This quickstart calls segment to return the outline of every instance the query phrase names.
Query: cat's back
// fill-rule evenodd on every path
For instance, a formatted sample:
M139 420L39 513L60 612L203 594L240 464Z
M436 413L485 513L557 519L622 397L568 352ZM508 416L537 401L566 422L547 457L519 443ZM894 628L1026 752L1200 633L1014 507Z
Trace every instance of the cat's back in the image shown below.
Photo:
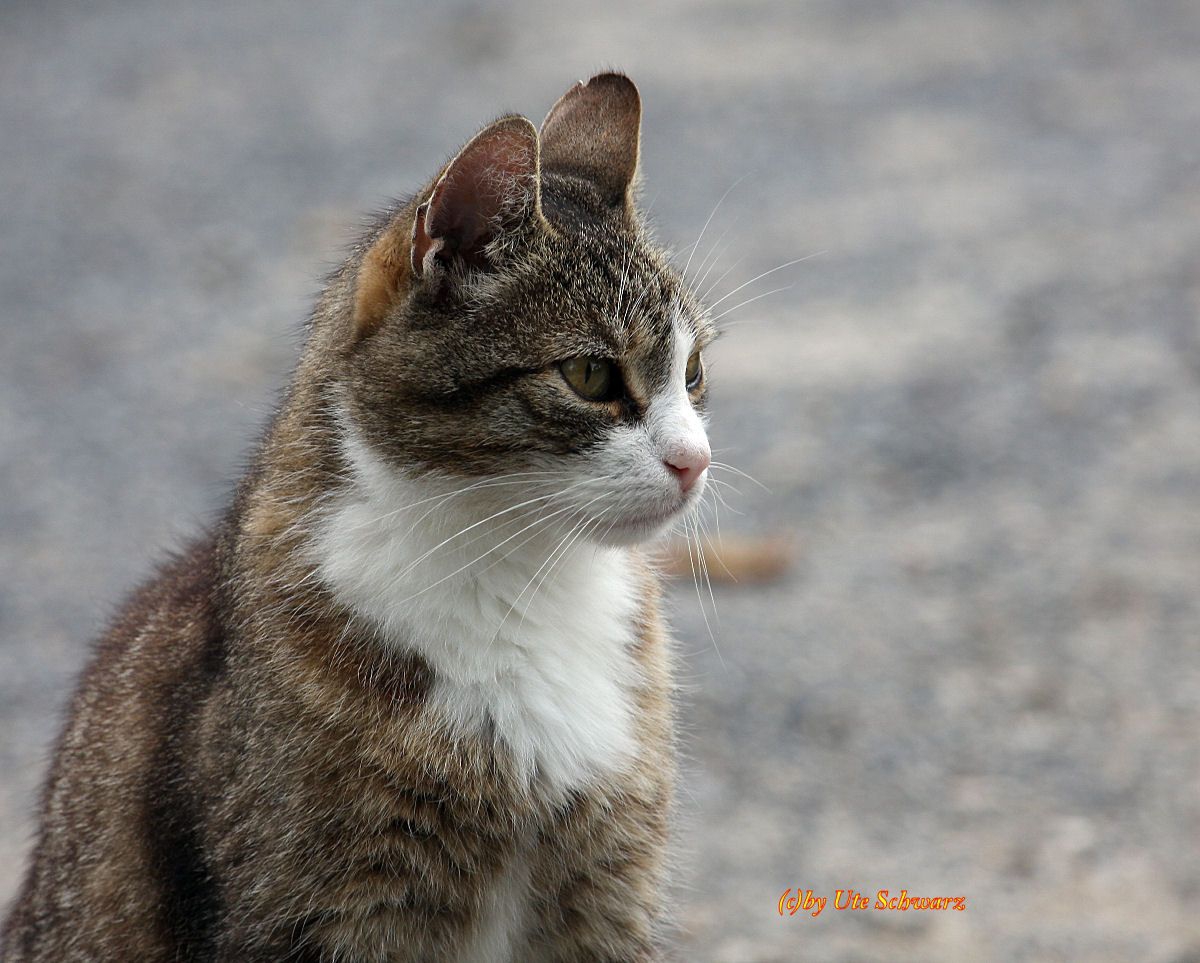
M190 776L196 714L203 711L224 672L224 640L214 602L217 582L215 541L201 540L163 566L155 577L134 593L98 643L73 698L41 804L41 830L27 876L0 941L4 960L147 959L172 958L179 933L202 933L213 899L200 864L196 826L201 790Z

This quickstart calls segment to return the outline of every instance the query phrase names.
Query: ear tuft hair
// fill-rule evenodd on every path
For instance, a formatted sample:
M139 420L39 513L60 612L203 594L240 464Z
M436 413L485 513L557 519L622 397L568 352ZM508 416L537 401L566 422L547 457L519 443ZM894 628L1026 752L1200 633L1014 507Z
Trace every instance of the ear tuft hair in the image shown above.
M372 332L414 281L442 276L454 268L487 269L490 244L516 232L532 218L540 218L539 138L531 121L511 114L485 127L453 158L421 196L425 199L415 207L407 207L383 230L363 257L356 279L354 311L355 328L360 336Z
M538 133L529 120L515 114L494 122L474 137L446 167L426 202L418 208L413 224L410 251L411 266L415 276L422 277L432 272L436 261L446 265L456 260L465 266L479 268L487 267L486 247L503 234L514 229L540 210Z

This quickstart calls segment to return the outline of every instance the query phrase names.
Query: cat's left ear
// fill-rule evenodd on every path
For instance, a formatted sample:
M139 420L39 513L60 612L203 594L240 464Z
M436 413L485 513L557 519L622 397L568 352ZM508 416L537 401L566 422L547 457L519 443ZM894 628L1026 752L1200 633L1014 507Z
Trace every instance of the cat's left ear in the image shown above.
M609 72L596 75L586 82L578 83L565 93L550 110L541 126L541 161L544 169L573 175L591 182L607 205L632 211L632 196L638 170L642 108L639 92L633 82L623 74Z

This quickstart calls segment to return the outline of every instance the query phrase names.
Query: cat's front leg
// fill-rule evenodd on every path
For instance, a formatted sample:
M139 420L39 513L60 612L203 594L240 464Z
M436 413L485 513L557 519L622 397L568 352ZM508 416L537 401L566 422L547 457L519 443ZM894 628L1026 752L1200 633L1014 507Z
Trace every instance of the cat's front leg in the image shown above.
M670 786L668 774L664 773L634 789L576 797L563 811L541 839L542 849L534 877L535 905L541 959L558 962L646 963L663 959L657 936L664 913L662 888L665 874Z

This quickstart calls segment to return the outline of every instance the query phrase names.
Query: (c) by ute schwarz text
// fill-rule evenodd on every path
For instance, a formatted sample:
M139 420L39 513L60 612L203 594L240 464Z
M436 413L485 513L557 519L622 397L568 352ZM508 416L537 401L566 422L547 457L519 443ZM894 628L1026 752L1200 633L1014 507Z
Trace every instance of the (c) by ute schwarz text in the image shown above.
M778 900L778 912L780 916L808 915L814 918L819 917L828 906L837 911L860 911L865 910L888 911L966 911L966 896L911 896L906 888L896 893L887 889L878 889L873 898L866 893L853 889L836 889L832 896L819 896L811 889L802 889L798 887L785 889Z

